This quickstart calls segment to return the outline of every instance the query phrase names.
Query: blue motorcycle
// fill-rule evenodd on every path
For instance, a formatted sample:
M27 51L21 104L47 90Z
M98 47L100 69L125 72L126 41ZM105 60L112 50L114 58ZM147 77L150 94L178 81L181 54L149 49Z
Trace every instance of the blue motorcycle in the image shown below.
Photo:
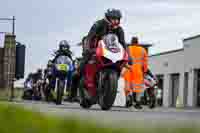
M72 60L67 56L63 55L60 56L55 59L55 60L53 68L53 74L55 77L55 88L56 96L55 101L57 105L62 104L63 97L65 88L68 88L68 90L71 84L71 81L72 73L74 69Z

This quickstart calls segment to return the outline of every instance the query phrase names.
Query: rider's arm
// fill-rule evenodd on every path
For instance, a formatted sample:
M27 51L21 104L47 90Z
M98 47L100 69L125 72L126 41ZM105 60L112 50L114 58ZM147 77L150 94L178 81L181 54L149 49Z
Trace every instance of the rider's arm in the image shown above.
M87 36L87 40L88 38L89 40L94 38L95 36L96 38L96 34L97 35L99 31L102 26L100 25L102 25L101 22L102 21L98 21L94 24L93 25L90 30Z
M73 59L72 58L72 54L70 50L67 51L66 52L65 50L64 55L68 56L72 61Z
M69 52L69 57L70 55L71 60L73 60L72 57L72 51L71 50L67 51Z
M143 67L144 73L146 73L148 69L148 56L147 51L143 48L142 47L143 51Z
M124 29L123 31L122 27L119 27L118 31L119 37L119 41L122 45L124 49L126 49L126 45L125 40Z
M55 52L55 56L53 60L51 61L54 63L57 57L60 56L60 51L59 50Z
M87 36L87 38L86 49L90 50L90 43L91 45L94 38L95 38L100 31L102 26L102 25L101 21L98 21L94 24L93 25L90 30Z
M148 75L153 78L155 78L155 77L151 71L150 70L149 68L146 73Z

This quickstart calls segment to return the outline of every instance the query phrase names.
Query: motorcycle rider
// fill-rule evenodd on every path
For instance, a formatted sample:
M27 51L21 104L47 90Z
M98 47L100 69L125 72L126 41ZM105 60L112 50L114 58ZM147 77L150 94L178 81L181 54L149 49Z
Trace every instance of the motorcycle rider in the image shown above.
M68 56L72 61L72 51L70 50L70 46L68 42L65 40L63 40L59 42L59 49L55 52L56 56L54 58L52 62L54 63L57 57L59 57L60 55L64 55Z
M58 57L63 55L69 57L72 62L73 62L72 55L72 51L70 50L70 46L68 42L69 41L63 40L62 39L59 43L59 48L55 53L56 55L53 60L52 62L53 64ZM70 74L69 72L66 76L67 82L67 88L70 88L71 87L72 73L71 71Z
M43 88L45 95L47 101L49 101L49 97L51 96L51 90L53 90L55 85L55 76L53 74L53 64L52 60L48 60L48 63L45 70L44 71L44 81Z
M36 100L40 100L41 98L41 87L43 87L39 85L42 84L43 78L43 76L42 69L39 68L35 74L34 72L32 77L33 79L33 85L34 99Z
M34 72L32 76L33 78L33 83L37 83L38 80L42 80L43 78L42 68L41 70L40 68L36 70L38 71L35 73Z
M106 13L105 14L105 18L102 19L95 22L95 23L91 28L87 36L83 38L82 42L83 44L83 59L80 67L81 67L81 72L83 72L82 70L83 70L85 65L90 59L95 52L97 45L97 43L101 38L102 37L107 34L110 33L116 34L118 38L121 45L126 49L126 45L124 35L124 31L122 27L120 25L120 21L122 17L121 11L117 9L108 9Z
M45 70L44 71L44 78L47 78L49 76L48 73L49 69L51 69L53 65L53 64L52 60L48 60L48 62Z
M69 101L74 102L78 101L77 96L78 84L80 77L80 59L78 58L76 58L73 63L73 64L75 68L75 69L72 75L72 79L71 90L71 94L69 98Z

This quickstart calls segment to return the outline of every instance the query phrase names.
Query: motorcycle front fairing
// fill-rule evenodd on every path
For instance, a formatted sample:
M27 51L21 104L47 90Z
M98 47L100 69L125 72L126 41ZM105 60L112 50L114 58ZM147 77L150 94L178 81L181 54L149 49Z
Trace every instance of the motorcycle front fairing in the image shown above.
M68 77L69 74L70 76L74 68L72 64L72 62L70 58L66 56L59 56L59 58L58 56L56 60L55 60L53 72L55 75L55 76L60 78L65 79Z
M121 66L125 64L127 62L128 58L127 52L126 51L119 42L117 36L113 34L109 34L104 37L103 38L103 39L98 42L98 46L96 52L97 59L100 63L100 67L110 67L112 69L121 69Z
M145 85L148 89L149 86L149 88L153 88L157 83L151 76L147 75L145 75L144 79Z
M24 89L27 90L32 90L33 89L33 85L32 80L28 80L30 81L26 81L24 84Z
M99 84L97 88L97 91L101 92L104 85L103 83L106 81L109 76L110 71L113 70L117 73L119 77L123 63L126 63L127 57L127 53L126 51L119 42L117 36L114 34L109 34L105 36L98 42L98 46L96 50L96 57L98 61L99 70L97 76L99 80L98 82Z

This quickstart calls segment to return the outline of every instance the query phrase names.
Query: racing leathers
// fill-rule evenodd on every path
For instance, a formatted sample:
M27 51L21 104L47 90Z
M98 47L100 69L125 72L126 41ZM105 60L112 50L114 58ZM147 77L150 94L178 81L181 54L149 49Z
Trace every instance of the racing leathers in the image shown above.
M121 45L126 49L126 45L125 41L124 32L123 28L120 26L116 27L118 28L113 28L110 24L106 18L101 20L100 20L95 23L91 28L87 36L82 43L83 43L83 59L81 65L81 72L84 72L82 71L84 67L84 66L90 59L95 52L97 46L97 42L105 35L109 33L111 33L116 34L118 38Z

